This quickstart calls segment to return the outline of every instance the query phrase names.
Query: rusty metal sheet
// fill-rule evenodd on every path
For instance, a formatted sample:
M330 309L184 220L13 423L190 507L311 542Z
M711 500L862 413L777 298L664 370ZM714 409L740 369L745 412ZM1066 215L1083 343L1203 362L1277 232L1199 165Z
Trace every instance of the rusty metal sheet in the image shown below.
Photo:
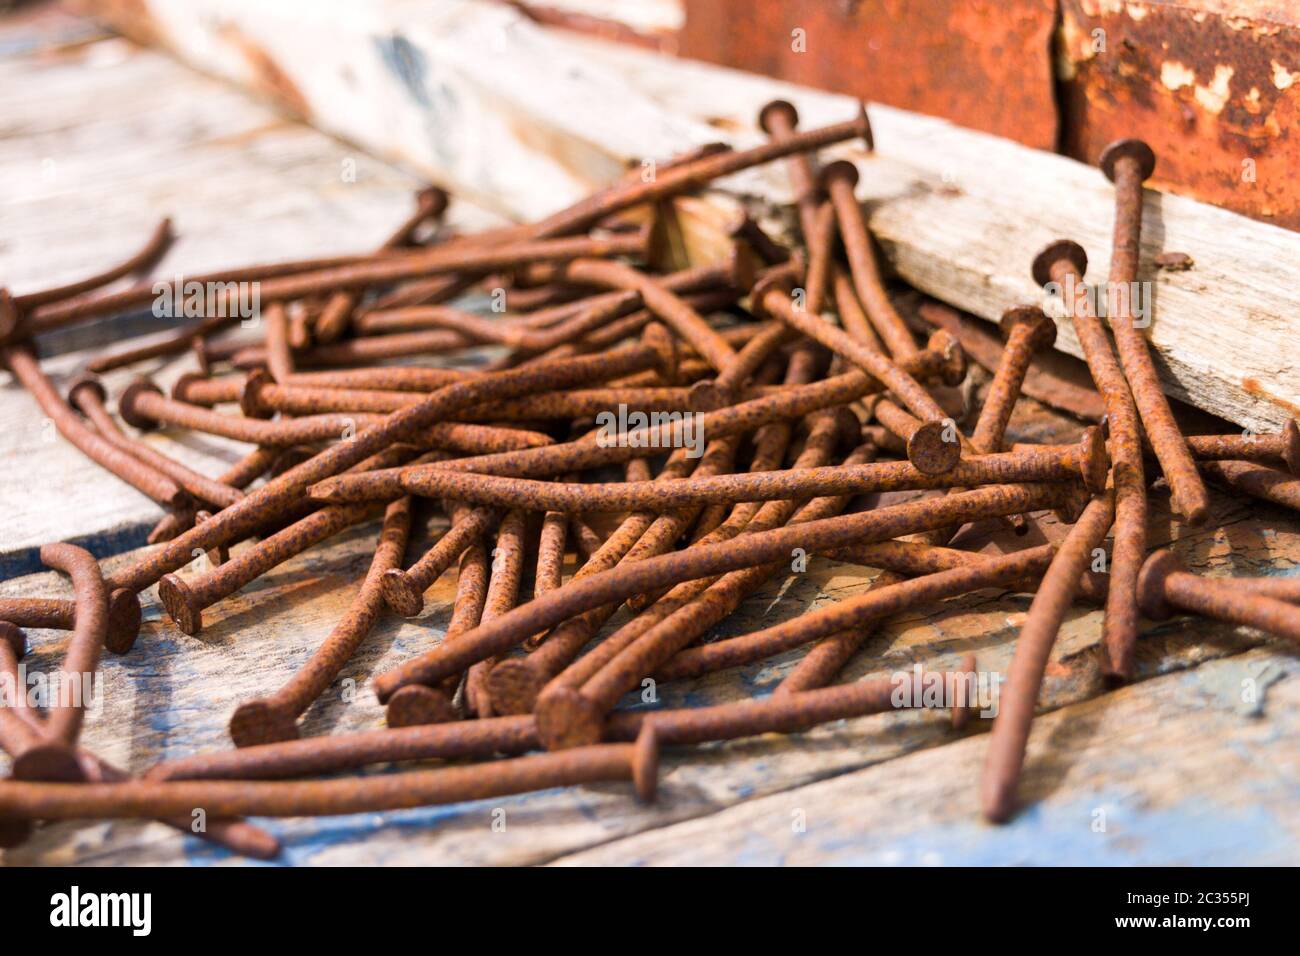
M1061 82L1064 152L1091 163L1110 140L1138 135L1151 144L1158 158L1152 186L1192 197L1291 229L1300 229L1300 134L1300 2L1193 0L1177 4L1107 0L1063 0L1057 71Z
M848 0L814 3L798 0L774 0L757 5L748 0L685 0L686 22L679 39L679 54L950 119L960 125L1000 135L1037 148L1055 149L1057 126L1050 53L1057 6L1053 0Z
M569 8L562 0L504 0L543 24L600 36L950 119L960 125L1000 135L1039 148L1056 149L1057 121L1051 65L1052 30L1057 17L1055 0L765 0L682 0L685 22L676 30L639 31L615 19L620 8L610 5L607 19Z

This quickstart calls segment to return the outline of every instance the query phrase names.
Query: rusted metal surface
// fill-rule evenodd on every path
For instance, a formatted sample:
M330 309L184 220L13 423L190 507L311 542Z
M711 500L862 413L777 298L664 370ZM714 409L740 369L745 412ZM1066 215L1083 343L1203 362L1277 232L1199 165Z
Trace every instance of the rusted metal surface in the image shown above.
M1128 385L1105 330L1090 301L1083 282L1087 258L1082 248L1068 240L1057 240L1037 255L1032 268L1035 279L1045 286L1052 281L1062 290L1072 290L1073 301L1065 303L1095 383L1107 404L1107 416L1114 462L1113 478L1116 494L1111 576L1104 627L1108 674L1126 679L1132 674L1138 629L1136 598L1137 573L1146 552L1149 514L1138 415Z
M1145 562L1139 581L1139 600L1143 613L1153 620L1164 620L1181 611L1255 628L1286 639L1293 643L1300 643L1300 612L1291 604L1246 588L1239 588L1231 577L1214 579L1187 572L1178 557L1168 550L1154 552Z
M1056 0L935 0L915 4L902 0L845 0L829 4L776 0L757 5L740 0L683 0L685 22L676 31L640 32L621 22L576 14L545 3L516 4L537 22L757 73L933 115L1040 148L1054 149L1058 136L1051 63L1053 28L1057 15Z
M548 594L477 629L474 635L452 645L444 644L389 671L376 675L371 682L382 701L406 683L434 681L474 662L508 650L538 630L586 610L654 588L785 558L797 546L809 551L829 550L860 541L875 541L992 516L1066 506L1076 486L1065 482L993 486L936 500L906 504L748 535L741 539L668 554L595 575Z
M1105 496L1093 499L1051 560L1025 621L1007 676L1007 689L994 722L984 775L981 780L981 802L985 816L992 821L1006 821L1014 808L1017 788L1036 704L1050 652L1073 600L1080 578L1114 519L1114 491L1108 491Z
M866 99L948 118L962 125L1007 137L1040 148L1054 148L1057 132L1049 54L1056 7L1054 0L935 0L912 4L902 0L851 0L829 4L779 0L758 5L740 0L683 0L687 19L677 42L679 55L753 71L810 86L853 94Z
M1300 159L1300 141L1292 134L1300 111L1300 64L1295 57L1300 36L1300 7L1292 3L1194 1L1175 4L1145 0L1123 3L1094 0L1060 0L1061 19L1056 66L1063 113L1062 151L1091 164L1110 140L1140 134L1161 159L1151 186L1186 195L1291 229L1300 229L1300 190L1293 173Z

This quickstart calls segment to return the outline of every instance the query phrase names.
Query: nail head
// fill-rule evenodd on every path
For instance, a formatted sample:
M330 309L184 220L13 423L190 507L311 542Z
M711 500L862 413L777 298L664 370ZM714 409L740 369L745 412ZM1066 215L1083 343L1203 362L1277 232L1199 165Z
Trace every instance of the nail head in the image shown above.
M400 688L390 696L387 702L386 721L390 728L417 726L458 721L459 716L449 695L442 690L412 683Z
M152 430L157 427L157 422L153 419L143 415L136 410L136 403L140 396L146 393L162 395L162 391L152 382L145 379L140 379L127 386L118 398L118 411L123 420L137 429L144 431Z
M769 135L774 135L773 122L779 116L784 117L786 128L791 130L798 126L799 118L797 110L790 102L780 99L775 99L764 105L760 110L758 117L758 126Z
M164 576L160 581L158 587L159 597L170 617L184 633L191 636L199 633L202 627L202 613L193 592L183 579L173 573Z
M1169 550L1163 549L1152 554L1144 563L1139 573L1137 581L1137 597L1139 607L1144 615L1153 620L1164 620L1172 616L1175 609L1169 605L1165 598L1165 583L1170 574L1184 570L1182 562Z
M1034 281L1041 286L1045 286L1052 282L1052 272L1054 264L1063 259L1069 262L1077 274L1081 277L1086 273L1088 259L1086 252L1078 243L1068 239L1060 239L1051 243L1038 253L1033 262L1031 270Z
M1028 328L1030 349L1035 353L1053 347L1057 334L1057 326L1038 306L1018 305L1007 309L1001 317L999 324L1003 337L1009 339L1014 329L1018 327Z
M229 731L232 741L238 748L298 739L301 735L295 718L266 700L256 699L240 703L230 718Z
M1152 175L1156 162L1155 156L1150 146L1145 142L1136 138L1127 138L1111 142L1103 150L1098 161L1098 166L1110 181L1115 182L1115 164L1122 159L1132 159L1138 164L1139 174L1139 181L1144 181Z

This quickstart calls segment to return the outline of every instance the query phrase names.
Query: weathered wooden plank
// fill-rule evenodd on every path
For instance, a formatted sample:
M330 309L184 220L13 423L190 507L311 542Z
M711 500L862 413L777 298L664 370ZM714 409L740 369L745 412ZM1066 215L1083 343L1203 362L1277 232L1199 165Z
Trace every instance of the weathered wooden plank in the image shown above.
M114 38L80 47L56 57L24 57L0 61L0 112L7 120L0 141L0 170L8 184L3 197L4 236L0 251L0 276L16 295L75 279L118 260L140 245L160 218L171 215L179 238L154 273L168 278L179 270L215 269L247 263L360 251L377 244L409 210L415 180L382 162L298 124L289 123L240 92L180 68L166 58Z
M1300 731L1300 685L1289 654L1262 649L1126 688L1103 698L1066 707L1035 721L1021 793L1034 804L1001 828L982 823L978 817L978 782L987 741L981 736L903 756L887 763L744 803L707 816L561 858L566 865L1109 865L1293 865L1300 860L1300 812L1293 795L1300 782L1300 761L1294 748L1278 748L1274 741ZM674 770L663 782L670 809L679 792ZM1247 688L1257 695L1257 706L1241 700Z
M59 434L28 393L11 381L0 392L0 458L8 464L0 472L0 498L5 504L5 521L0 536L0 578L29 573L40 568L37 552L41 544L56 540L74 540L101 556L141 546L150 527L164 514L160 506L88 460ZM160 433L146 438L165 453L206 474L216 475L250 447L210 436L186 436L175 439ZM45 361L47 373L63 391L92 353L77 352ZM168 363L160 369L159 381L168 385L190 361ZM104 378L114 393L130 380L131 373L123 371Z
M153 274L160 278L255 262L364 251L378 244L410 210L416 178L308 127L286 121L244 94L115 37L40 56L42 35L60 42L90 36L57 19L24 25L9 54L0 60L0 180L8 185L0 199L0 282L19 294L80 278L122 258L140 244L160 216L172 215L178 239ZM0 578L37 570L36 549L48 540L77 540L101 555L138 547L162 513L152 501L87 462L61 438L25 392L0 372L0 498L7 512L0 534ZM150 435L161 450L208 474L217 474L249 447L209 436ZM104 347L120 347L125 323L104 322L64 340L81 343L82 350L45 361L46 369L62 388ZM139 372L150 373L165 387L194 364L188 359L142 364L104 379L113 395ZM451 227L476 230L497 220L468 202L457 201L447 213Z
M842 119L855 108L851 99L537 27L507 7L471 3L433 11L403 3L379 4L364 18L338 16L333 4L318 5L320 23L290 3L148 0L113 18L125 28L165 43L195 65L269 92L317 123L384 155L399 156L436 178L516 216L536 216L574 199L631 160L663 156L716 138L742 145L755 141L754 119L759 105L777 95L795 102L807 127ZM1091 280L1105 278L1113 195L1102 174L1074 161L896 109L871 107L878 153L869 161L858 156L863 178L858 195L870 206L871 222L897 272L912 285L982 317L995 320L1008 305L1043 298L1029 276L1030 259L1048 241L1068 234L1092 254ZM1147 193L1143 261L1165 250L1187 252L1197 263L1193 271L1154 275L1152 340L1170 393L1246 426L1271 429L1300 410L1300 369L1288 360L1294 328L1289 290L1296 285L1300 236L1183 198ZM732 178L726 188L769 201L783 198L782 172L776 168ZM1058 348L1081 354L1070 329L1063 326ZM203 15L214 4L223 11L220 20Z

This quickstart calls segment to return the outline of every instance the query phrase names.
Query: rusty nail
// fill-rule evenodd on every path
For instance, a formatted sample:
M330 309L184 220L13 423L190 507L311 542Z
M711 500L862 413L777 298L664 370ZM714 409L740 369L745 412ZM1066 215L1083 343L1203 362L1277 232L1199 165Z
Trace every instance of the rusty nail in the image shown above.
M94 318L119 314L143 306L147 306L157 298L154 281L150 280L138 283L120 291L96 296L78 297L44 304L33 309L25 319L24 333L33 336L72 324ZM289 261L240 267L206 274L185 276L186 281L200 284L223 283L259 282L267 279L367 263L377 257L352 255ZM188 337L183 335L173 345L174 351L159 354L179 354L189 347Z
M97 561L87 550L70 544L55 543L42 546L40 554L42 563L70 575L76 595L73 632L60 671L60 686L71 686L75 692L66 696L60 693L57 705L51 707L48 716L48 734L50 739L71 746L76 744L84 717L85 706L93 692L93 686L86 686L87 680L94 680L109 624L109 594Z
M31 598L0 598L0 621L8 621L20 627L75 630L76 602L71 600ZM126 589L117 589L109 593L106 630L104 646L113 653L120 655L127 653L133 646L138 635L142 617L140 601L135 593Z
M393 611L405 617L415 617L423 611L424 593L451 564L481 535L487 532L498 519L498 513L492 509L474 508L453 524L446 534L415 563L408 569L390 568L383 574L382 585L384 600Z
M1136 589L1137 577L1146 554L1148 507L1137 410L1127 383L1105 330L1094 311L1083 279L1087 266L1087 255L1081 246L1069 240L1057 240L1037 254L1031 269L1035 281L1044 286L1054 282L1064 295L1073 290L1073 300L1064 302L1095 384L1105 402L1112 450L1115 493L1115 516L1110 577L1103 628L1106 674L1121 681L1132 674L1138 630Z
M204 609L235 592L263 573L311 546L366 518L371 511L367 506L331 506L310 514L267 538L194 581L186 581L174 573L165 574L159 583L159 597L171 618L184 633L192 635L202 630L202 613ZM215 523L215 517L195 526L200 529Z
M270 302L261 315L265 326L264 346L267 356L267 367L270 374L276 381L287 381L292 375L295 369L294 360L288 340L289 328L288 312L282 302Z
M72 786L49 783L14 782L0 789L0 819L146 818L183 815L200 806L213 816L315 816L402 809L449 803L594 782L632 780L638 797L647 802L654 800L658 774L658 745L653 727L645 727L634 744L606 744L559 753L542 754L469 766L407 772L400 775L305 781L160 781L156 779Z
M101 436L175 482L189 494L202 501L221 507L229 506L243 497L241 490L219 480L210 478L170 458L143 442L131 439L122 432L105 406L106 394L102 385L95 379L83 376L69 387L68 398L93 424Z
M400 484L403 491L425 497L461 500L480 505L541 511L560 510L571 513L638 510L658 513L697 505L949 487L953 485L968 487L1035 481L1082 479L1090 490L1101 491L1109 465L1104 444L1096 430L1087 430L1079 444L1064 452L1031 450L970 457L943 475L926 474L905 461L847 466L830 466L787 471L691 477L663 485L657 482L626 482L599 484L569 484L457 471L438 464L402 469Z
M1017 788L1037 699L1049 656L1063 620L1073 600L1080 578L1092 559L1093 550L1099 545L1112 524L1114 509L1113 493L1094 498L1067 536L1042 579L1022 626L994 722L981 785L981 801L985 817L994 822L1006 821L1014 808Z
M1164 620L1180 610L1226 622L1250 627L1300 643L1300 609L1289 603L1236 587L1233 579L1211 579L1187 572L1176 556L1167 549L1152 554L1144 564L1139 578L1138 595L1142 613L1154 620Z
M1015 306L1002 314L1000 325L1006 345L972 433L971 443L980 451L989 453L1001 450L1006 428L1034 354L1051 348L1056 338L1056 326L1039 308L1032 306Z
M271 413L264 393L281 387L270 382L270 376L265 372L249 375L241 398L245 416L234 416L167 398L148 380L135 381L125 389L119 399L119 411L128 423L143 430L162 422L254 444L288 446L347 438L359 430L381 425L384 416L367 413L337 413L309 415L269 421L256 416ZM549 436L525 430L449 422L438 422L412 437L412 441L428 446L482 454L549 445L553 443Z
M297 719L336 677L365 639L378 617L383 604L380 580L387 570L399 566L405 551L411 523L411 501L404 498L388 504L374 557L359 592L342 618L312 656L284 686L267 697L243 702L235 710L229 722L230 737L238 748L298 737Z
M127 275L149 269L155 265L169 249L175 239L170 218L163 218L156 226L141 249L125 260L96 275L66 285L14 297L14 304L20 312L28 312L44 304L73 298L108 284Z
M450 641L478 626L485 606L490 573L488 552L481 538L461 553L452 615L443 639ZM453 675L436 686L416 684L406 685L387 700L386 718L389 726L397 728L456 720L458 715L453 702L453 695L460 680L460 675ZM453 509L452 524L463 521L469 509L459 506Z
M811 244L815 229L818 204L818 189L816 175L809 151L790 153L786 159L786 165L798 210L801 227L806 243ZM798 116L796 108L788 101L777 99L768 102L759 110L758 125L775 142L785 142L797 132Z
M885 289L867 224L854 193L859 176L857 169L851 162L841 160L827 165L821 172L820 183L829 196L834 207L843 246L857 294L879 336L896 360L916 351L916 345L904 321L894 308Z
M1284 463L1291 475L1300 475L1300 430L1294 420L1288 420L1279 432L1272 434L1253 434L1210 436L1188 436L1187 441L1191 452L1197 459L1212 460L1244 460L1267 464Z
M1208 495L1160 383L1146 340L1137 326L1132 309L1132 289L1137 283L1142 210L1143 181L1151 175L1156 159L1148 144L1138 139L1122 139L1106 146L1098 165L1115 186L1115 215L1109 280L1109 321L1122 369L1143 424L1169 485L1174 509L1195 527L1204 523L1210 513Z
M1198 466L1211 479L1230 488L1296 511L1300 511L1300 478L1278 469L1246 461L1205 461Z
M936 681L944 688L954 687L957 679L966 679L963 671L911 671L906 673L836 686L778 695L760 700L747 700L700 708L615 713L610 716L604 732L609 739L626 739L648 725L653 727L661 745L669 746L732 739L768 733L792 733L832 721L926 705L923 689Z
M517 606L526 547L527 514L519 509L506 513L499 526L495 546L492 552L491 572L480 623L489 622ZM467 671L465 681L465 699L471 712L478 718L494 716L489 679L496 663L494 658L474 663Z
M941 476L951 471L960 463L962 450L955 423L950 419L942 421L933 420L922 422L886 398L873 403L872 410L879 423L903 441L908 461L923 475ZM954 480L949 485L960 484Z
M873 141L865 107L860 106L858 116L849 121L813 130L795 133L779 142L772 141L750 149L716 154L664 170L649 182L637 181L626 183L596 194L550 216L532 227L535 236L565 235L585 228L611 214L631 207L681 194L721 177L797 153L807 152L850 139L861 138L869 150Z

